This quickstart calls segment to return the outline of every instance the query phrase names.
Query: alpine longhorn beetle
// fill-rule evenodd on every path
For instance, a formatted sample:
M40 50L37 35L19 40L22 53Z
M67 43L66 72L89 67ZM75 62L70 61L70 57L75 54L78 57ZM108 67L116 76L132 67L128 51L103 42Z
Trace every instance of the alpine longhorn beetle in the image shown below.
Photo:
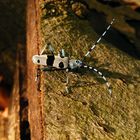
M100 71L95 68L91 66L86 65L83 61L75 59L71 59L65 55L65 53L63 49L60 51L58 55L54 55L54 50L49 42L43 49L40 54L41 55L34 55L32 58L33 63L39 65L37 66L41 65L43 66L42 68L38 68L36 78L36 80L38 80L39 74L39 70L45 71L60 70L66 70L67 73L69 70L72 71L78 68L84 68L90 70L91 70L96 73L104 80L109 92L110 95L112 92L110 85L107 80L105 76ZM112 19L111 23L110 23L106 29L98 39L89 50L84 56L84 58L88 56L91 52L101 40L104 35L105 37L105 35L110 28L112 24L113 24L115 19ZM51 53L49 54L43 54L47 46ZM68 89L67 85L66 87L66 91L69 92ZM68 76L66 82L68 85Z

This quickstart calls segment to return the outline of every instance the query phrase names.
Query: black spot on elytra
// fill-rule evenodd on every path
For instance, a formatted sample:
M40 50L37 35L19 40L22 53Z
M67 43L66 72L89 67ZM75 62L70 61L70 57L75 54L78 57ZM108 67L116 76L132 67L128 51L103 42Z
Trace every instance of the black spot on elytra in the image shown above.
M37 63L40 63L40 60L37 60Z
M47 60L47 65L49 66L53 66L54 60L54 58L55 60L54 55L49 55L51 56L46 56L48 57Z
M60 68L64 68L64 66L63 62L60 62L59 65Z

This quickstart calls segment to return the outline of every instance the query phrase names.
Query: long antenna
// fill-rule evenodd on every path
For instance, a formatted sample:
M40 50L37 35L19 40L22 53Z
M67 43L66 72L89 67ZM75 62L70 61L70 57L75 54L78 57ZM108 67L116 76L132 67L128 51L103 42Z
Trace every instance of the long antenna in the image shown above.
M105 35L110 28L113 23L114 23L115 19L114 17L111 22L106 29L99 38L89 50L85 55L84 57L87 57L96 46L98 43L99 45L99 43L101 40L104 35L105 37Z
M96 73L104 80L106 85L108 89L109 94L111 95L112 93L111 87L108 81L107 82L107 78L103 75L104 74L95 68L90 66L84 65L83 67L88 69L91 70Z

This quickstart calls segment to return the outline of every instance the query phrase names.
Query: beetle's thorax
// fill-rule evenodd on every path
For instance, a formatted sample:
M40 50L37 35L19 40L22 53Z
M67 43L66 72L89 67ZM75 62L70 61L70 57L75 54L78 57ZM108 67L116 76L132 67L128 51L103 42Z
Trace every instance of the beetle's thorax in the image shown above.
M81 68L83 66L83 62L80 60L71 59L70 61L69 59L69 67L70 69L74 69Z

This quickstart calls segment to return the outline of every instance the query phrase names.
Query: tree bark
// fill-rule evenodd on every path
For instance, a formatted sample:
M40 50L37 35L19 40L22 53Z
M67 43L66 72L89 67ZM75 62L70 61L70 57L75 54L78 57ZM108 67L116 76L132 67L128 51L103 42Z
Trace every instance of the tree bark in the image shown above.
M38 15L37 17L38 11L37 7L39 6L39 1L32 0L28 0L27 7L27 91L29 102L29 120L31 127L30 132L31 130L31 139L34 140L42 140L43 138L42 117L41 106L41 100L40 102L41 96L42 96L40 92L37 91L35 80L35 76L36 70L32 62L32 57L34 54L38 54L38 31L38 26L37 22L39 19Z

